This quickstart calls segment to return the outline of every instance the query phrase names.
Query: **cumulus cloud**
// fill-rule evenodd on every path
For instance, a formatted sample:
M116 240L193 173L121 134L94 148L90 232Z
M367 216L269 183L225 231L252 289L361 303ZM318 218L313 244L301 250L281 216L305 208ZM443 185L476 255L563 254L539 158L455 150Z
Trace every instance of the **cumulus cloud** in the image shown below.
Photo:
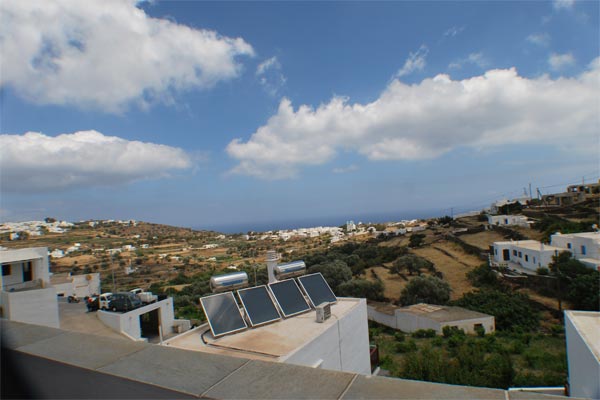
M356 171L359 169L357 165L353 164L350 165L346 167L337 167L332 170L333 173L338 174L342 174Z
M529 43L539 46L545 47L549 45L550 40L550 36L548 34L544 33L541 33L537 34L533 34L529 35L526 39Z
M552 53L548 58L548 62L552 70L558 71L571 66L575 64L575 59L571 53L561 54Z
M33 103L46 104L73 105L84 108L95 108L110 112L119 112L132 103L143 106L159 102L171 102L173 94L185 90L210 88L218 82L238 77L242 67L237 57L253 55L253 48L241 38L224 37L213 31L195 29L164 19L151 18L136 6L136 1L27 0L27 1L0 1L0 44L4 61L0 85L13 87L22 96Z
M316 108L306 105L294 109L289 99L282 99L277 112L247 140L237 139L230 142L225 151L239 163L231 171L268 179L287 178L296 175L301 167L321 165L334 159L339 152L355 151L371 160L417 160L437 157L456 148L484 149L523 143L538 143L578 151L595 148L600 127L597 111L600 86L600 59L596 59L585 72L576 77L551 79L548 75L531 78L521 77L514 68L490 70L481 75L462 80L452 80L449 76L441 74L410 86L394 79L376 100L368 104L352 103L346 98L336 97Z
M107 136L92 130L59 135L54 137L35 132L28 132L22 135L0 135L0 171L2 191L30 193L61 190L82 187L119 185L139 180L166 177L171 170L184 169L192 166L191 157L181 149L159 144L125 140L119 137Z
M286 83L286 79L281 70L281 65L276 56L270 58L265 60L258 65L255 74L258 79L260 84L266 92L272 96L276 95Z
M464 66L468 64L475 65L481 68L486 68L489 64L488 60L485 58L481 52L476 53L471 53L465 58L457 60L449 64L449 68L454 69L460 69Z
M465 27L463 26L452 26L452 27L445 31L443 35L445 37L454 37L461 33L461 32L465 30Z
M575 0L554 0L553 2L553 6L555 10L568 9L570 9L574 6Z
M394 78L399 78L403 76L407 75L415 71L419 71L423 70L426 64L426 58L429 51L426 45L421 45L419 49L415 53L411 52L405 62L402 68L397 71Z

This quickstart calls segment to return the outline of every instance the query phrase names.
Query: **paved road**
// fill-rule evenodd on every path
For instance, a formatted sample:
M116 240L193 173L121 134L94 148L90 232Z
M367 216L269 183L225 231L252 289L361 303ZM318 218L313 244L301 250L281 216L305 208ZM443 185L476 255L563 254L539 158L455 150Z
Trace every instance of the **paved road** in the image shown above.
M59 311L60 325L61 329L99 335L118 339L129 340L122 335L114 331L99 320L95 312L87 312L87 308L83 300L78 303L68 303L66 300L60 299L58 303L59 307Z

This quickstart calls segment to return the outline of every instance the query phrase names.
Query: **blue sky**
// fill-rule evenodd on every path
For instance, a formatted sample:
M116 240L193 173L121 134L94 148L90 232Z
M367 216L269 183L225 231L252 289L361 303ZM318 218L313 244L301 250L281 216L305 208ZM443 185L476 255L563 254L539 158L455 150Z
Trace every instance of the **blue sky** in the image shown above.
M193 227L239 226L248 229L272 221L359 219L365 215L406 216L444 214L472 209L503 197L519 196L529 183L546 193L561 190L563 184L598 178L600 117L599 2L566 0L554 2L244 2L157 1L133 2L4 1L0 4L1 86L0 164L1 220L25 220L53 216L69 220L96 218L128 218Z

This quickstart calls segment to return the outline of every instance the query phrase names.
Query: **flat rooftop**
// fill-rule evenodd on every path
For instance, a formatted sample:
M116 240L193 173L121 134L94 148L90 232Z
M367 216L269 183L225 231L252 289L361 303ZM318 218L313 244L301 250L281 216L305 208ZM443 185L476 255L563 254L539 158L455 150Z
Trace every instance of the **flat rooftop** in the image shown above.
M337 303L331 306L331 317L322 323L316 322L316 312L313 310L265 325L217 338L213 337L207 324L201 326L193 330L166 341L165 345L182 349L254 359L277 361L291 354L316 338L359 305L364 300L351 298L338 298Z
M452 306L433 305L422 303L412 305L404 307L397 306L388 303L370 302L367 304L380 312L390 315L395 315L396 312L408 313L431 319L440 322L448 322L493 317L490 315L458 307Z
M593 353L598 361L600 361L600 312L582 311L574 311L568 310L564 312L567 314L584 341Z
M120 340L0 319L2 342L3 379L17 367L21 373L20 378L37 398L104 398L141 399L158 398L265 399L477 399L503 400L524 399L558 399L563 397L542 395L537 393L432 383L428 382L370 376L294 365L209 354L144 343ZM11 390L14 381L7 380L2 392Z
M495 245L512 245L519 248L531 250L538 251L542 248L541 242L534 240L521 240L519 241L508 241L494 242ZM552 246L547 244L543 244L543 251L565 251L564 248Z

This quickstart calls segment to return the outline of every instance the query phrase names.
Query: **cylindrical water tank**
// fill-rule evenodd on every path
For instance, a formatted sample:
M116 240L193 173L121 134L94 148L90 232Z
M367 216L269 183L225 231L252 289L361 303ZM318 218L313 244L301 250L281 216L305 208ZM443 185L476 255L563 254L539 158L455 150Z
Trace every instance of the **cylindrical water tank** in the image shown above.
M241 288L248 286L248 276L246 272L233 272L235 273L230 273L211 277L210 282L210 287L213 293L217 293Z
M274 269L275 276L279 280L290 278L303 275L306 273L306 266L304 261L294 261L289 263L277 265Z

